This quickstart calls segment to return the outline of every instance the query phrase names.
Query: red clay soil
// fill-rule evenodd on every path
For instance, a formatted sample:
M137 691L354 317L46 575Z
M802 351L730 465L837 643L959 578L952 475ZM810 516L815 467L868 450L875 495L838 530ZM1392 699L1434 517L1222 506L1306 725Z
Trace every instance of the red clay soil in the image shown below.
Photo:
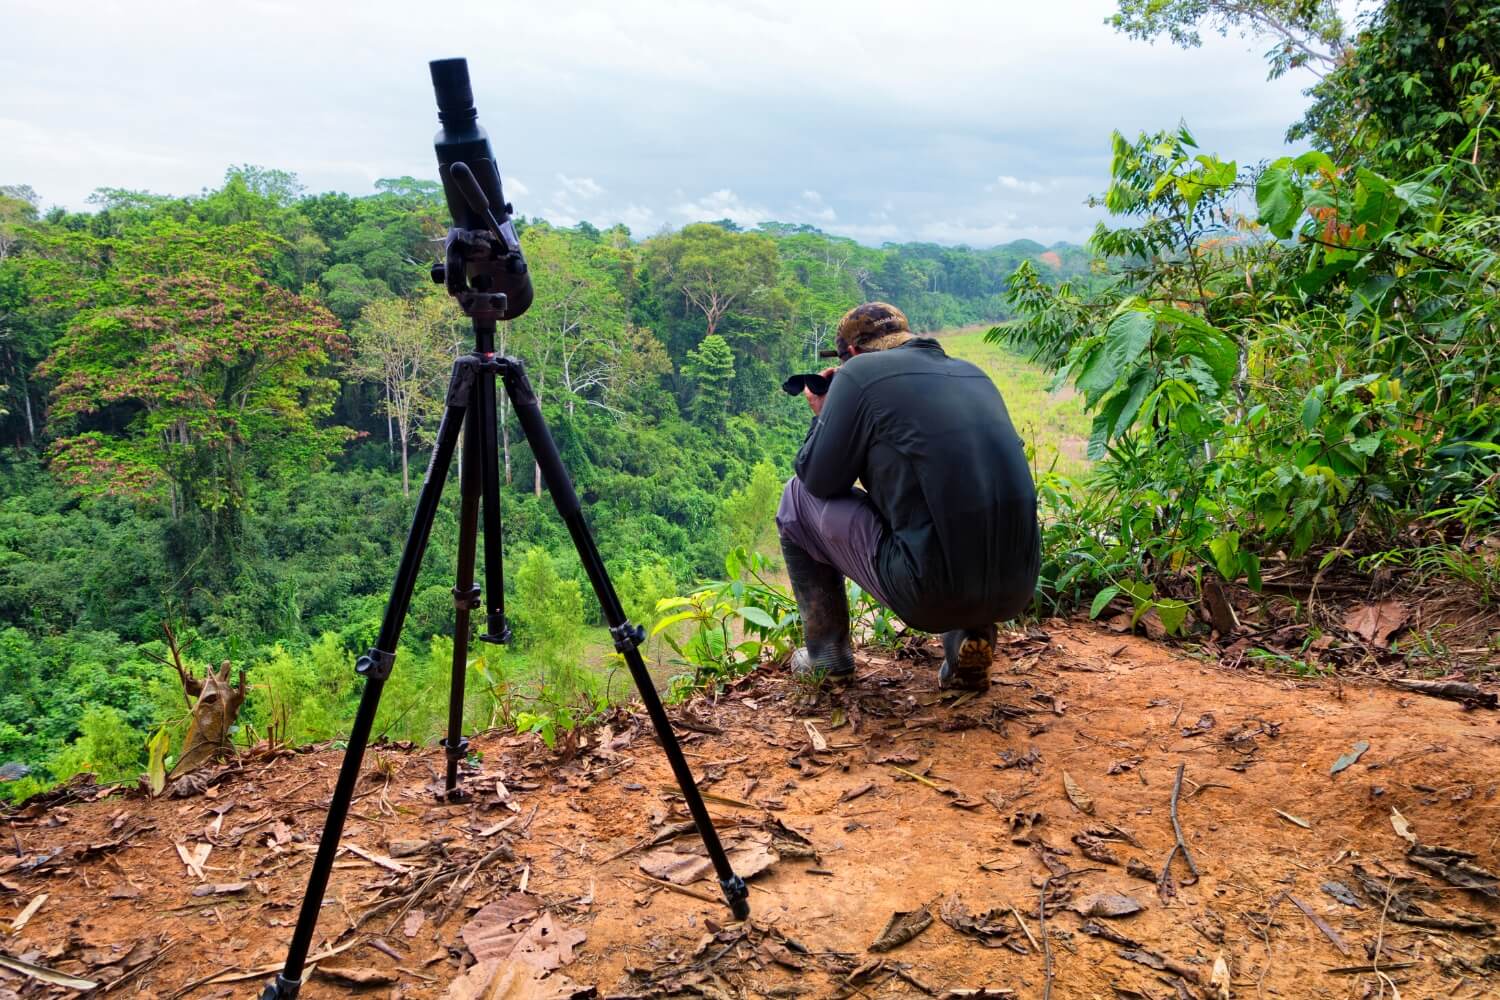
M642 860L669 876L692 866L693 836L632 850L685 818L662 756L639 718L619 714L565 764L530 737L480 736L470 804L437 805L432 796L441 750L373 750L324 907L314 953L345 945L308 980L303 996L441 996L472 962L478 927L499 912L552 919L549 934L583 933L561 975L577 989L487 995L779 997L969 995L1072 998L1500 996L1500 898L1485 873L1500 870L1500 714L1371 685L1299 682L1225 670L1091 625L1051 622L1046 632L1009 635L986 695L959 697L937 691L932 650L862 656L859 679L847 689L815 691L770 668L683 714L685 744L725 836L772 865L752 880L752 923L732 925L711 877L674 889L643 880ZM283 955L340 755L327 752L247 756L198 795L150 800L136 793L29 809L6 819L0 859L0 953L113 987L116 996L251 996ZM910 940L878 954L869 950L894 915L925 909L934 919ZM1157 881L1174 843L1171 797L1180 767L1178 819L1198 880L1179 854L1165 887ZM0 997L71 993L0 967ZM1118 898L1143 909L1122 919L1085 918L1077 910L1129 908ZM1420 845L1464 850L1473 858L1411 851L1398 826ZM9 924L41 894L48 896L15 934ZM1336 761L1367 742L1357 761L1331 776Z

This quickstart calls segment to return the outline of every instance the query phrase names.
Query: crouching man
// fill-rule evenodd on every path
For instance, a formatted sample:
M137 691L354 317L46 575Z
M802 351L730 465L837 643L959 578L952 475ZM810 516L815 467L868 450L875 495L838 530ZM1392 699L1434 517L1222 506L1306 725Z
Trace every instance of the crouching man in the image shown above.
M980 689L988 687L998 622L1017 616L1031 601L1038 574L1040 542L1035 490L1021 442L995 384L977 366L948 356L935 339L912 336L905 315L889 304L872 301L848 312L837 327L841 366L823 373L834 377L825 397L804 393L815 416L775 516L788 571L804 625L806 646L797 650L791 662L796 673L846 680L855 671L844 577L854 581L913 628L942 633L945 656L938 679L942 687Z

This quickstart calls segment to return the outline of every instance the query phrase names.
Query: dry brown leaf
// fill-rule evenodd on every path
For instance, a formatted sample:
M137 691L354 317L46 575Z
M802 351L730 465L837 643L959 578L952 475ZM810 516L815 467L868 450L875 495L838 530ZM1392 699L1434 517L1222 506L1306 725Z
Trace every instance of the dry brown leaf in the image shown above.
M1418 840L1409 823L1394 806L1391 811L1391 823L1397 835L1414 847L1418 845Z
M100 983L70 975L4 955L0 953L0 966L49 984L81 991L96 989Z
M1405 624L1410 614L1410 608L1401 601L1389 600L1358 607L1346 615L1343 623L1346 630L1356 634L1371 644L1385 646L1391 637Z
M392 971L371 968L366 966L332 966L324 964L316 967L317 975L352 986L395 985L398 981L397 975Z
M1140 912L1144 909L1143 905L1131 897L1116 893L1103 892L1092 894L1077 901L1074 905L1076 912L1085 917L1119 918L1133 915Z
M1092 815L1094 810L1094 803L1092 799L1077 783L1068 772L1064 771L1062 776L1065 792L1071 803L1083 813Z
M1221 951L1216 957L1212 969L1210 979L1210 986L1214 1000L1230 1000L1230 975L1227 963Z
M419 933L426 919L425 910L413 910L407 914L403 926L403 933L406 938L413 938Z
M46 902L49 897L49 893L41 893L32 899L28 904L17 916L12 922L10 929L12 933L19 933Z
M714 871L712 863L702 851L702 844L693 844L691 851L683 851L669 846L644 855L639 861L639 867L649 875L679 885L687 885L706 877ZM725 841L724 847L737 874L744 878L750 878L768 869L779 860L779 855L765 841L745 838Z
M898 912L894 913L883 930L868 950L875 952L883 952L891 950L913 939L925 930L934 921L931 914L925 906L914 911Z
M804 721L805 730L812 748L816 752L824 752L828 750L828 744L826 739L811 721Z
M1285 820L1304 829L1312 829L1311 825L1308 821L1279 809L1272 809L1276 814Z
M587 995L587 991L560 974L549 975L542 970L522 962L502 960L490 960L476 964L458 979L451 983L445 995L448 1000L566 1000Z
M462 927L461 934L465 944L479 961L509 956L520 936L518 927L526 925L535 918L541 907L541 901L538 897L523 893L510 893L500 899L483 907Z

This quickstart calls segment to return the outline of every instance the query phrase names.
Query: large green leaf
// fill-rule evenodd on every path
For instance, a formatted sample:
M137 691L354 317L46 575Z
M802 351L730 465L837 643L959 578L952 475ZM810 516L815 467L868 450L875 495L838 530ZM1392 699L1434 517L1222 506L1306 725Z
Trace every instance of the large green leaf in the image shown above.
M755 625L773 630L776 626L776 620L764 610L751 606L745 606L737 609L737 614L745 620Z
M1278 239L1290 239L1295 223L1302 214L1304 204L1301 186L1294 173L1289 159L1284 158L1269 165L1256 182L1256 198L1260 219Z
M1155 314L1143 305L1131 304L1121 309L1110 322L1102 342L1094 351L1078 376L1075 387L1092 401L1106 391L1134 364L1149 344L1155 328Z

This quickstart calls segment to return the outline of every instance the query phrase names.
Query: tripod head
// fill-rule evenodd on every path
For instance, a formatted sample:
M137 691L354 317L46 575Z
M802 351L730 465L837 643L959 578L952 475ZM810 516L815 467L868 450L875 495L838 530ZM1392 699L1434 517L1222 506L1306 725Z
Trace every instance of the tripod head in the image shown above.
M486 131L479 125L465 58L432 60L430 69L442 126L435 137L434 146L448 208L454 224L446 239L445 260L433 266L432 277L457 299L464 312L475 320L490 322L513 319L523 314L532 302L533 292L528 269L511 219L512 207L504 198L502 183Z

